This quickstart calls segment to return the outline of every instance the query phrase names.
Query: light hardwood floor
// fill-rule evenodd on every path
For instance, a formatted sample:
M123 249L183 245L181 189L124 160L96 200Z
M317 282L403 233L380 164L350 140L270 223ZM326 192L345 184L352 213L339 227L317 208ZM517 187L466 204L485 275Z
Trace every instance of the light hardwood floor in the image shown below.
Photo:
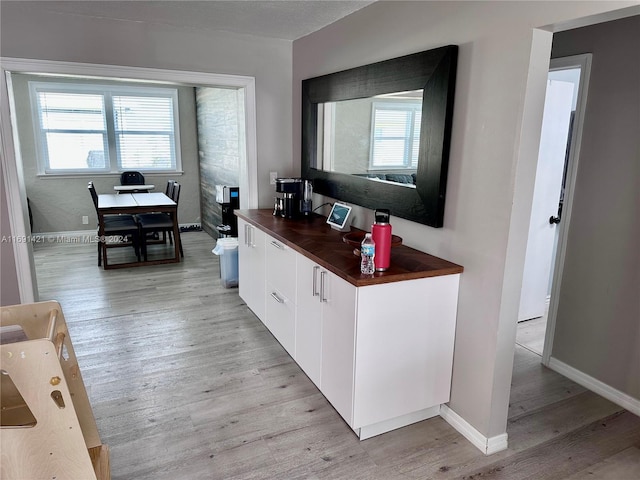
M517 344L542 357L544 346L544 342L546 330L547 318L546 313L545 316L532 319L521 322L518 323L516 342Z
M41 300L60 300L87 387L103 442L110 446L112 479L451 479L584 479L637 480L640 476L640 419L540 365L540 357L517 345L508 424L509 449L486 457L438 416L361 442L239 297L237 290L220 287L218 258L210 252L215 242L203 232L183 233L184 263L105 271L97 266L95 244L48 243L35 246L35 259Z

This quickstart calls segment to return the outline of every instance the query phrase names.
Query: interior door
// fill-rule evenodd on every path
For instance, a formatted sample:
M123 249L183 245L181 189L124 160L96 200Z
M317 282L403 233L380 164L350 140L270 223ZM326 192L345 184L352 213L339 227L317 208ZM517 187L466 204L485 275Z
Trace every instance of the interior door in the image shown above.
M550 290L550 277L556 232L558 217L558 209L561 192L570 120L575 86L569 82L548 79L547 85L540 145L537 167L532 209L526 253L518 321L541 317L545 314L546 300Z

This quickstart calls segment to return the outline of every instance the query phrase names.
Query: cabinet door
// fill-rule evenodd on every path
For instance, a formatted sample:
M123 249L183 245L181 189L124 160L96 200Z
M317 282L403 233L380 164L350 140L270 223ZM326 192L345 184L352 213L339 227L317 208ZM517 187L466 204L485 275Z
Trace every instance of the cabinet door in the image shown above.
M266 273L267 283L270 284L289 299L295 302L296 292L296 251L265 233L266 267Z
M249 243L249 224L242 219L238 219L238 245L239 281L239 295L250 307L251 299L251 282L252 254Z
M356 287L333 274L322 269L320 273L320 292L322 308L322 317L321 378L322 392L344 419L351 426L353 422L354 360L355 346L355 329L357 292Z
M302 255L297 255L297 279L298 285L296 299L296 305L297 311L296 315L295 348L296 354L295 359L298 364L318 388L322 389L321 382L321 358L322 336L322 324L321 320L322 306L320 302L320 273L321 267Z
M458 293L459 275L447 275L435 277L361 287L358 291L358 303L355 392L354 397L354 423L351 428L358 428L426 409L449 401Z
M293 358L295 358L295 305L293 301L275 288L270 284L267 285L266 308L265 319L264 323L278 341Z
M265 291L266 287L265 274L265 234L260 230L240 219L238 220L239 235L239 295L253 312L263 321L265 317Z

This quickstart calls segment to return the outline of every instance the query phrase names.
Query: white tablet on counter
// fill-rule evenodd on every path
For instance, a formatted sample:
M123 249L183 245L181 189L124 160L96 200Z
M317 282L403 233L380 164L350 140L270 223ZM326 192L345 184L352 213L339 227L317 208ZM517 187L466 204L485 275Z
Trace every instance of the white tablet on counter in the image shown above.
M326 222L334 229L341 231L346 230L349 226L349 219L352 207L337 202L333 204L333 205L330 213L328 217Z

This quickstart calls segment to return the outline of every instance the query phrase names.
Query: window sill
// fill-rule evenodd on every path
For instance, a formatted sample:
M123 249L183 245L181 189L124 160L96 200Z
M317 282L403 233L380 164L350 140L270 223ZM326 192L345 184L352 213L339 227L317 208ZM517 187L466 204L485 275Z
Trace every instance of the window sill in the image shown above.
M85 178L94 178L99 177L104 178L111 177L119 179L122 172L113 173L113 172L106 173L98 172L94 172L90 173L63 173L59 174L55 173L49 174L37 174L35 178L44 179L62 179ZM178 176L182 176L185 172L180 170L178 171L156 172L151 172L139 171L146 177L155 177Z

